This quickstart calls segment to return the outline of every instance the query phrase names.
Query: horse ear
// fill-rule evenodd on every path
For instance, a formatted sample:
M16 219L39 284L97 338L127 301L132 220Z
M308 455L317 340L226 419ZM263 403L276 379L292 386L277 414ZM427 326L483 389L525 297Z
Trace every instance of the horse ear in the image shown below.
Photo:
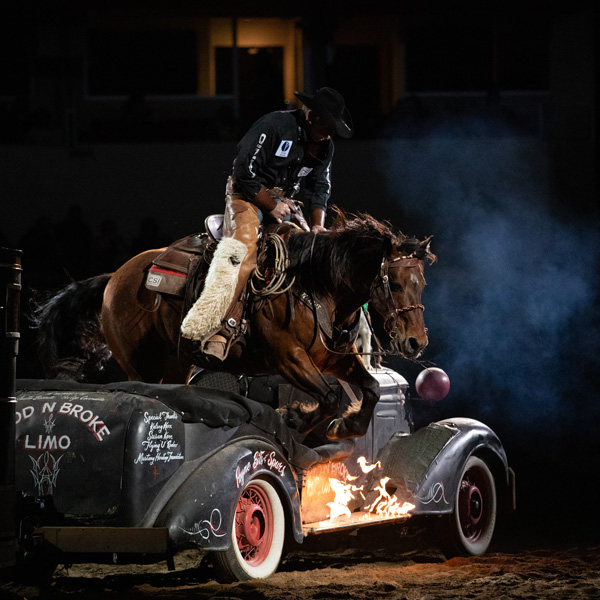
M431 244L431 240L435 236L431 235L419 243L420 251L423 258L427 258L431 262L436 262L436 256L432 253L430 248Z
M419 244L421 248L425 253L429 253L430 251L431 240L435 236L431 235L425 239Z
M392 241L389 237L384 237L383 240L383 252L384 256L388 258L392 255L394 248Z

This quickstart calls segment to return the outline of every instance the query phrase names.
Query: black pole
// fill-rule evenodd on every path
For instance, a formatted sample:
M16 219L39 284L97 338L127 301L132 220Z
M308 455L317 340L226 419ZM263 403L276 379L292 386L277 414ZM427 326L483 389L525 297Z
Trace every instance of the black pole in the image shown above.
M15 476L15 428L16 394L16 362L18 351L21 278L21 251L0 247L0 568L14 566L16 558L16 499Z

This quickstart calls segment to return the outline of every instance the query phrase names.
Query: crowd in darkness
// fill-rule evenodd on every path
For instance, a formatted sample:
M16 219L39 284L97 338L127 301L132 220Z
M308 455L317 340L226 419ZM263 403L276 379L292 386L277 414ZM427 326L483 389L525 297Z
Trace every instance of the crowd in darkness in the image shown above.
M165 246L175 240L167 239L161 231L159 223L152 217L141 218L137 232L129 239L120 234L117 223L109 218L92 227L85 219L80 205L72 205L62 220L56 221L47 216L39 216L19 239L13 239L4 231L0 231L0 246L22 250L21 303L21 338L18 362L18 378L43 377L36 352L35 332L31 326L30 314L32 302L43 299L69 283L104 273L113 272L131 257L146 250Z
M133 256L146 250L165 246L174 240L167 239L161 231L159 223L153 217L146 217L140 220L138 231L130 238L123 237L115 220L108 218L99 223L96 227L92 227L85 219L80 205L72 205L62 220L54 221L47 215L39 216L19 239L11 239L6 232L0 232L0 245L22 250L23 282L25 288L35 292L50 291L71 282L103 273L112 272Z

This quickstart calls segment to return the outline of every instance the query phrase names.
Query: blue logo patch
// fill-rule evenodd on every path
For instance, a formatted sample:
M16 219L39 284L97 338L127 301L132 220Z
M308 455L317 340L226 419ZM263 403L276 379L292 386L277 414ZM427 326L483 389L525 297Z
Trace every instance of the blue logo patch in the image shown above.
M275 153L276 156L280 157L284 157L284 158L288 156L292 146L292 141L290 140L282 140L276 152Z

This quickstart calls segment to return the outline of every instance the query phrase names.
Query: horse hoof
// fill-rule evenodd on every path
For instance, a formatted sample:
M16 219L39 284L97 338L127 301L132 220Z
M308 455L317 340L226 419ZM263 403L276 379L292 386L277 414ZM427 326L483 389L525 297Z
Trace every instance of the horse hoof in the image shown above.
M338 436L339 425L342 419L333 419L327 428L326 433L326 437L329 439L340 439Z
M339 440L348 439L354 437L354 436L348 429L343 419L334 419L330 424L327 429L326 436L328 439Z

